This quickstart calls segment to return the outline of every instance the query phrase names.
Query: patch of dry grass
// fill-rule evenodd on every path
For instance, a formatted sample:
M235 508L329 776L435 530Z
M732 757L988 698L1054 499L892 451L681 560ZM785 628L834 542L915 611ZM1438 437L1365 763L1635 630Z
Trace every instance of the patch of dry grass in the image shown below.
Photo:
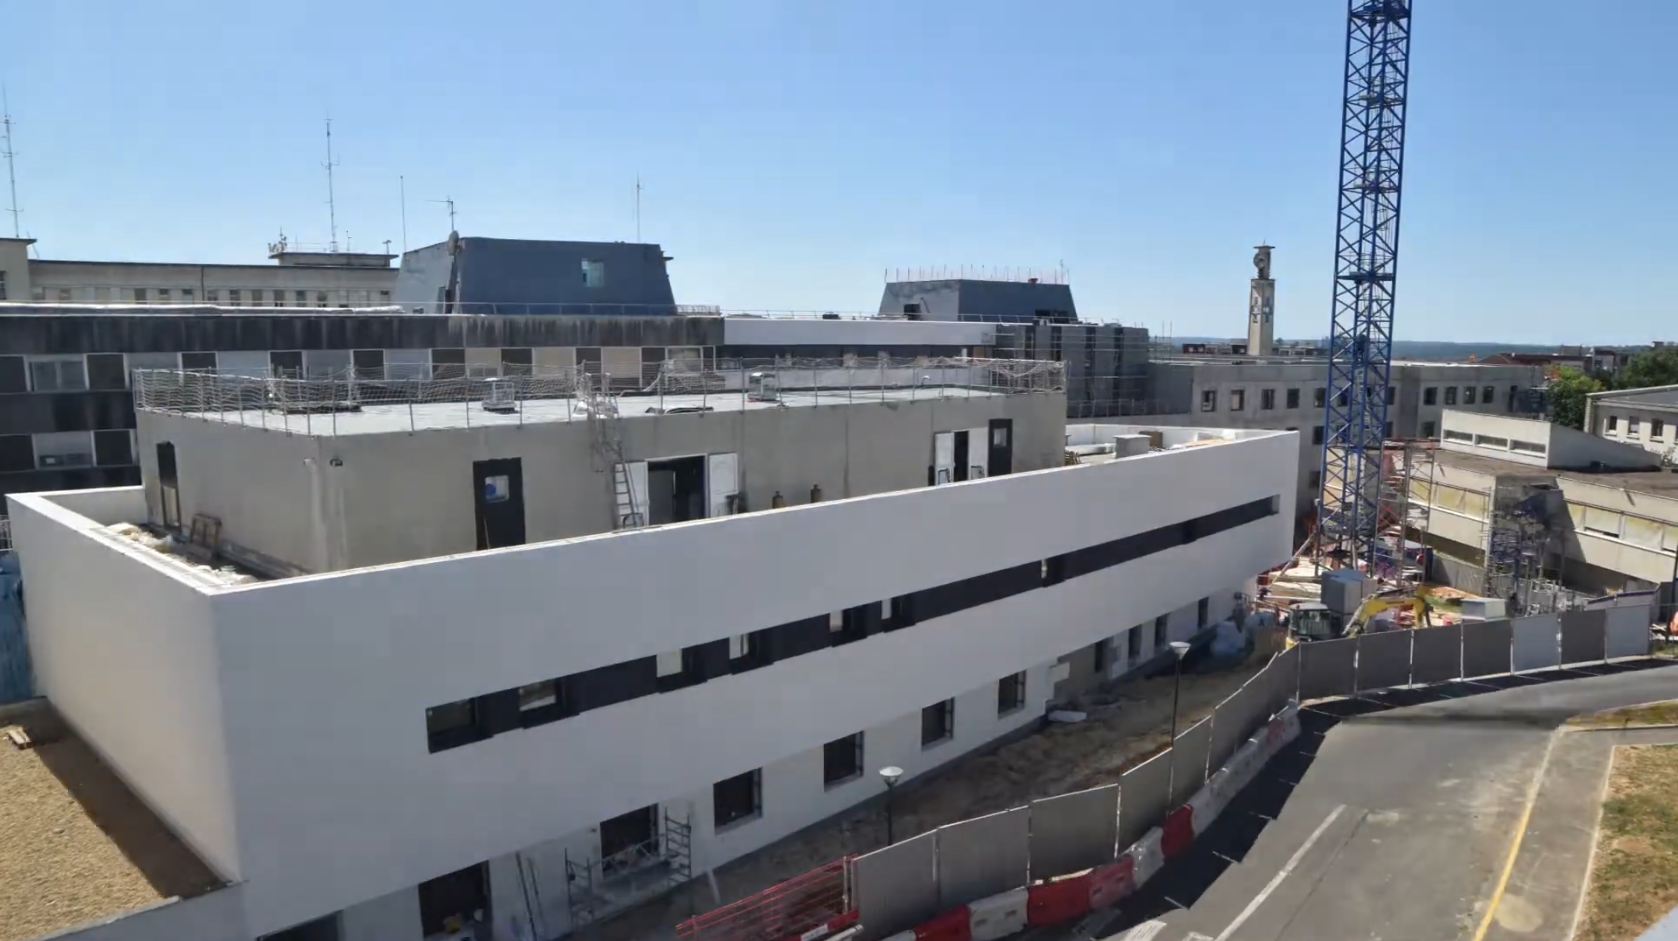
M1610 727L1619 728L1656 725L1678 725L1678 699L1613 709L1574 718L1568 723L1572 726L1598 728Z
M1678 905L1678 758L1678 746L1619 746L1615 751L1582 918L1575 938L1579 941L1632 941Z

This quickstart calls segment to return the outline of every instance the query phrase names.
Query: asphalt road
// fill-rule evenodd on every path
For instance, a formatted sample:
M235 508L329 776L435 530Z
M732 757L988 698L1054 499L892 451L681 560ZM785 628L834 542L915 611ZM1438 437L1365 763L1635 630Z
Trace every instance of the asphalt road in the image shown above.
M1394 692L1311 707L1302 716L1303 735L1237 798L1187 856L1174 860L1133 897L1074 931L1030 932L1031 941L1126 937L1141 941L1278 941L1285 939L1420 941L1473 938L1502 873L1556 730L1572 714L1678 696L1678 671L1662 661L1639 662ZM1527 937L1566 937L1566 928L1548 922Z

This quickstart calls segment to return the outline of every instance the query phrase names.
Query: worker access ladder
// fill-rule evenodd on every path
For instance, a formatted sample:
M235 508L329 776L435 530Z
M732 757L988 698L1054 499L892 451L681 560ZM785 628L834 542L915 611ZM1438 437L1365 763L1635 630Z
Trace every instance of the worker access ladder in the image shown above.
M636 468L626 461L622 437L621 416L617 399L609 390L610 377L605 374L594 376L585 372L578 375L578 396L586 412L592 451L599 470L604 470L610 477L613 514L613 529L620 530L638 528L646 524L644 506L646 487L644 479L637 480Z

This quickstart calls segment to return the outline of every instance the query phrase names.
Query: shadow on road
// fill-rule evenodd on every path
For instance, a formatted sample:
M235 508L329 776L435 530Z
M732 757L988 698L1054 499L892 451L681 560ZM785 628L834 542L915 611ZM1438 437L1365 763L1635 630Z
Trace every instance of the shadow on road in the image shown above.
M1474 704L1472 697L1488 692L1673 666L1675 661L1650 659L1590 665L1583 670L1567 669L1446 683L1433 686L1372 692L1352 698L1314 703L1301 710L1301 733L1294 743L1267 764L1261 774L1232 800L1211 827L1196 837L1188 852L1173 859L1133 895L1123 901L1091 936L1101 939L1177 909L1191 907L1231 867L1245 860L1262 833L1277 818L1313 763L1327 733L1338 724L1369 722L1463 724L1479 723L1554 728L1573 715L1576 710L1524 707L1517 711L1498 707L1495 703ZM1393 710L1458 701L1462 703L1412 713L1390 714Z

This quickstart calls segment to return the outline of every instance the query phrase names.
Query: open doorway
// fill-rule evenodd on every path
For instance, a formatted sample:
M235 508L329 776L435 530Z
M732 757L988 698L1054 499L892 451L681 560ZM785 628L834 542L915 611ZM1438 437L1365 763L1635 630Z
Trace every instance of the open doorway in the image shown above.
M599 829L601 845L602 874L606 876L635 869L658 856L658 831L659 809L657 805L650 805L602 822Z
M707 518L704 455L647 462L647 490L648 524L657 525Z
M423 933L426 937L451 931L457 931L463 926L479 921L485 924L492 924L485 868L482 863L421 883L418 888Z

